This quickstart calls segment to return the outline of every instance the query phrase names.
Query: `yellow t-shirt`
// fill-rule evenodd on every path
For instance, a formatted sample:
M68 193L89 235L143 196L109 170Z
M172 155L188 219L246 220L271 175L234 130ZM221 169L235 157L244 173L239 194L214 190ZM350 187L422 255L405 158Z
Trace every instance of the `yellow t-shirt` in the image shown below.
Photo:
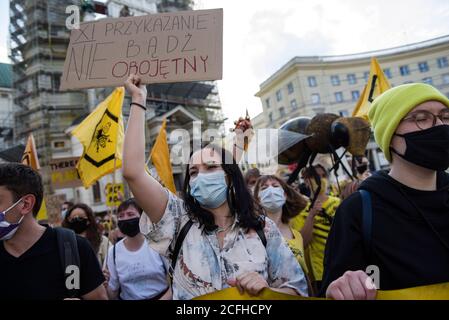
M321 213L317 214L314 219L313 236L312 240L305 252L306 260L311 268L310 271L315 281L321 281L323 274L323 265L325 248L328 236L331 226L333 218L337 209L340 204L341 200L335 197L329 196L327 200L323 204L323 208L326 214L324 215ZM309 205L297 216L292 219L290 223L292 229L299 231L303 228L308 214Z
M308 270L307 265L305 261L304 249L303 244L303 239L301 233L291 228L292 234L293 234L293 238L288 240L287 238L286 240L288 245L303 270L304 274L306 275L308 274Z

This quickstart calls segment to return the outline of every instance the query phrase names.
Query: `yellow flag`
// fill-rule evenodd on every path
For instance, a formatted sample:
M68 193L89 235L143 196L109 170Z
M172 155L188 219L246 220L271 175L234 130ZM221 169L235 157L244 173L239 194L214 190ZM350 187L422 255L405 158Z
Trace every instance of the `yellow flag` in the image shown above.
M84 151L77 165L77 169L80 177L85 188L87 188L103 176L112 172L117 168L120 168L122 164L122 153L124 133L124 129L122 111L122 106L124 98L124 87L119 87L114 90L104 101L100 103L90 115L70 133L82 143Z
M359 99L355 108L352 115L354 117L361 117L368 120L368 116L369 108L374 99L384 92L391 88L391 86L387 79L376 58L372 58L371 61L370 73L368 82L364 89L362 94Z
M150 154L150 158L158 174L160 179L165 187L175 194L176 191L174 181L172 168L170 160L169 149L167 141L166 126L166 119L164 119L163 123L157 138L153 147Z
M40 166L36 149L35 142L33 134L30 134L27 140L27 142L22 159L22 164L29 166L37 171L40 169ZM47 210L46 207L45 200L43 200L40 208L36 218L37 221L48 220Z
M39 162L35 145L35 142L33 134L28 135L27 143L22 158L22 164L29 166L32 168L37 171L41 168Z

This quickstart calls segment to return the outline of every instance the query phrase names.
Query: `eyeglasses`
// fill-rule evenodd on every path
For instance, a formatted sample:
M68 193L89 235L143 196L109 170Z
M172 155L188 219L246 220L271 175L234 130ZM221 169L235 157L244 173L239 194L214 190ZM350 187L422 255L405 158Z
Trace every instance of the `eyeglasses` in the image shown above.
M439 118L442 123L446 125L449 125L449 109L446 109L441 111L438 115L436 115L428 111L423 110L412 113L409 117L404 118L403 121L406 120L413 120L418 128L422 130L425 130L435 126L436 124L437 118Z

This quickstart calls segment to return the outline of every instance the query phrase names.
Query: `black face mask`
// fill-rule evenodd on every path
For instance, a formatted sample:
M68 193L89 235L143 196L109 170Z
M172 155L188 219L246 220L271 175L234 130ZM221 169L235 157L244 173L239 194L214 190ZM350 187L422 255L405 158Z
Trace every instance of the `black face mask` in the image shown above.
M134 237L135 236L140 232L139 223L140 218L133 218L131 219L123 220L119 220L118 222L118 226L121 232L126 235L130 237Z
M358 166L357 165L357 170L359 174L362 174L367 171L368 167L368 165L367 164L363 164Z
M404 159L419 166L432 170L439 171L446 170L449 166L449 125L439 125L428 129L413 132L402 135L396 134L396 135L404 138L406 143L406 150L404 155L402 155L392 148L390 149Z
M87 230L89 223L88 219L76 217L69 222L69 228L73 230L76 234L80 234Z

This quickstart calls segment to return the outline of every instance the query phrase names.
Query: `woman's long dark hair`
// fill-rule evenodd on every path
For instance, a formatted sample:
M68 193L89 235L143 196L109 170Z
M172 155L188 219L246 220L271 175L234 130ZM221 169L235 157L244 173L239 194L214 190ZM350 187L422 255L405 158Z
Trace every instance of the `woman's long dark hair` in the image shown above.
M278 182L281 186L286 194L286 201L282 208L282 215L281 219L284 224L288 224L291 219L296 216L307 207L307 199L278 177L273 175L264 175L259 178L256 183L254 192L254 196L257 202L260 203L259 196L260 190L263 185L269 180L274 180Z
M262 213L263 209L255 202L253 197L249 191L245 182L241 171L239 167L236 163L230 152L215 145L207 145L202 149L210 149L222 156L222 162L221 166L228 178L227 201L230 209L233 216L237 216L239 222L239 226L247 232L252 229L253 230L263 229L265 225ZM192 220L197 220L202 227L203 224L207 231L213 231L218 227L215 223L213 214L206 209L201 207L199 203L190 194L190 183L189 165L187 165L183 190L184 205L188 214ZM231 164L227 163L231 159Z
M78 208L83 210L86 214L87 218L89 222L89 225L86 231L86 238L90 243L96 254L98 253L102 238L100 233L99 228L94 216L93 210L87 205L83 203L78 203L69 208L67 213L62 223L62 227L70 228L69 218L71 214L74 210Z

